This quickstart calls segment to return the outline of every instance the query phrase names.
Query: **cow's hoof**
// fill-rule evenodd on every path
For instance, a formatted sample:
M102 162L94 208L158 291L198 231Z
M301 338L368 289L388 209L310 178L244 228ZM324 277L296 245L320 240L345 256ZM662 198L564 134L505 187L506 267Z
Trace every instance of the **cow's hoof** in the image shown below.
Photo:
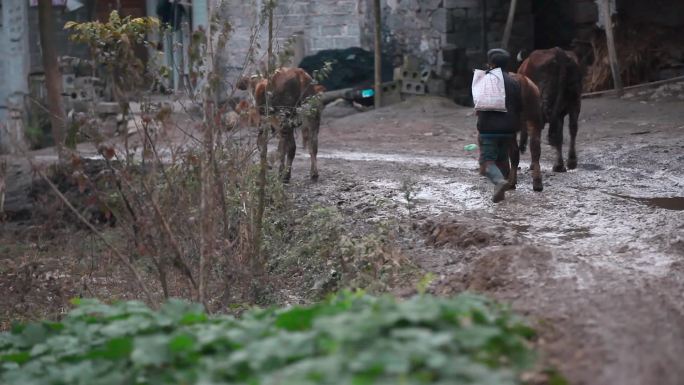
M559 172L563 173L568 171L564 165L554 165L553 167L553 171L555 172Z
M573 170L577 168L577 159L570 158L567 162L567 168L571 170Z
M539 192L543 191L543 185L541 180L536 180L534 181L533 182L533 191Z
M319 179L319 175L317 174L315 174L310 176L311 181L317 182Z
M517 185L515 184L509 184L508 189L511 190L515 190L517 189Z

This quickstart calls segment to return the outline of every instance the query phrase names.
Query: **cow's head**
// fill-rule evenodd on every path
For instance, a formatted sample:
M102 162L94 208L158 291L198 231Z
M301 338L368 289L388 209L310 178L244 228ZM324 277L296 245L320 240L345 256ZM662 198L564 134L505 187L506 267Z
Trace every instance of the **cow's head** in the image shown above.
M325 93L326 89L323 85L317 84L313 86L314 88L314 93L317 94Z
M243 76L238 80L236 84L236 88L240 90L247 90L245 91L253 90L255 85L257 84L260 79L261 78L257 75L254 75L250 76Z

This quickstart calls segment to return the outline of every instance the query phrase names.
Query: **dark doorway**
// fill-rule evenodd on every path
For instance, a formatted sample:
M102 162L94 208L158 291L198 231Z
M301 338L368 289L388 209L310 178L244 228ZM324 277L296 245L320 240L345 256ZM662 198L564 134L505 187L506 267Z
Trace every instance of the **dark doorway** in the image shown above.
M575 34L575 24L573 18L574 11L572 8L573 2L565 0L532 0L535 28L535 36L534 49L541 49L551 48L557 46L564 48L570 48L573 39Z

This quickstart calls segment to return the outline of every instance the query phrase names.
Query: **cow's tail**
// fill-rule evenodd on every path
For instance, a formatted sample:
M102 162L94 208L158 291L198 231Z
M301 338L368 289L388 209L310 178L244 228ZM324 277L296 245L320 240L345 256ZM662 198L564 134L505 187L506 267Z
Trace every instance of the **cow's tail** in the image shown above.
M558 67L558 75L556 78L556 89L555 97L551 111L548 136L550 145L556 146L562 144L562 132L563 128L560 119L561 109L563 104L567 79L567 57L564 51L557 48L555 57Z
M525 120L523 128L522 126L521 128L519 142L518 148L520 153L525 153L528 143L528 130L527 123Z

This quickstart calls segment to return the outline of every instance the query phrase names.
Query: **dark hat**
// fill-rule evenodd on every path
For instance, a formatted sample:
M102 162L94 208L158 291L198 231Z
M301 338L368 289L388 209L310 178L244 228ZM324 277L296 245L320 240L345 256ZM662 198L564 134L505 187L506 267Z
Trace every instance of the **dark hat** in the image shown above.
M491 61L494 56L503 56L507 59L511 58L509 52L504 49L498 48L494 48L496 49L492 49L487 52L487 57L488 61Z
M488 51L487 56L488 63L500 68L505 69L507 66L510 58L510 54L505 50L500 48L496 48Z

